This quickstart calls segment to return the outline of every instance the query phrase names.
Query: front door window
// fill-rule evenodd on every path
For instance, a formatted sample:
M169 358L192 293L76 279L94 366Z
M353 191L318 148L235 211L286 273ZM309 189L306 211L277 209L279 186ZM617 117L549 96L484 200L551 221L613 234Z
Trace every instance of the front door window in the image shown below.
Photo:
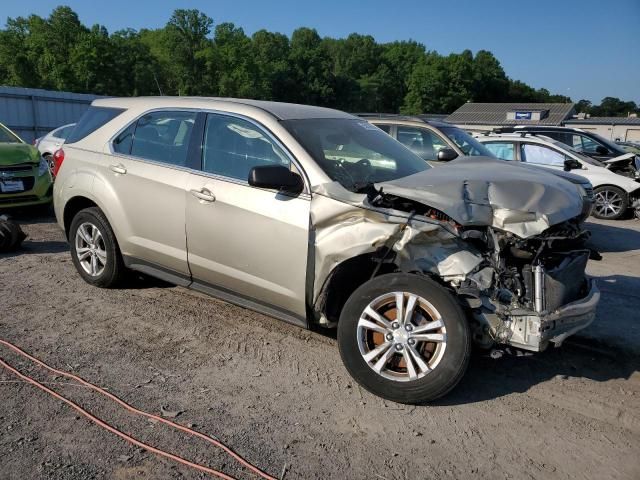
M439 150L449 146L440 136L429 130L411 127L397 126L397 139L415 153L425 160L430 161L436 161Z
M529 163L543 165L564 167L565 155L552 149L542 145L530 144L526 143L521 145L521 157L522 161Z

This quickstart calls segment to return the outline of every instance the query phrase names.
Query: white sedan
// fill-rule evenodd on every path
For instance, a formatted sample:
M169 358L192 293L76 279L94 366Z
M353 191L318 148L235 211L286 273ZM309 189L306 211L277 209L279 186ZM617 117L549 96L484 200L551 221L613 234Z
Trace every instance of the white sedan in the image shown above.
M57 128L43 136L36 139L34 145L49 164L51 169L53 160L53 156L56 151L60 149L75 126L75 123L71 123Z
M596 218L612 220L622 218L629 208L636 208L636 216L640 211L640 173L635 170L617 168L617 166L630 164L626 154L603 162L583 155L565 144L544 136L536 136L524 134L490 134L476 137L497 157L505 160L518 161L549 169L571 171L589 180L594 188L596 204L593 213Z

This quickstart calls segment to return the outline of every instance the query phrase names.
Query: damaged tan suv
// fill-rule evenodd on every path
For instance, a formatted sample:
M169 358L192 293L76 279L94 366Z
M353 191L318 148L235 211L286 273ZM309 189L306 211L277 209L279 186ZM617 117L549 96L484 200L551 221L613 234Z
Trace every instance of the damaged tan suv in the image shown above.
M375 126L343 112L308 106L235 99L157 97L95 100L65 145L54 193L56 218L70 240L72 260L84 280L98 287L115 287L129 269L139 271L273 316L304 327L337 327L338 344L344 364L356 381L375 394L398 402L422 403L444 395L457 384L467 367L472 341L486 347L502 343L537 352L588 325L594 318L599 296L595 283L584 276L589 255L580 221L583 206L581 188L556 176L489 158L457 159L433 170L423 160Z

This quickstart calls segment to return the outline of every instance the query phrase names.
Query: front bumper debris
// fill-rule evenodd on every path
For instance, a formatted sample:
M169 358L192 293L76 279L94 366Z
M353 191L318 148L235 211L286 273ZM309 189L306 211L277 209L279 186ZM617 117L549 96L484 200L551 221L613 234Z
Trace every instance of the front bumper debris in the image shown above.
M585 328L591 324L595 318L597 305L600 299L600 292L594 280L588 279L588 293L585 297L558 308L550 312L538 313L531 311L512 311L509 316L508 327L509 332L505 335L506 343L519 348L536 352L544 350L550 342L558 346L568 337Z

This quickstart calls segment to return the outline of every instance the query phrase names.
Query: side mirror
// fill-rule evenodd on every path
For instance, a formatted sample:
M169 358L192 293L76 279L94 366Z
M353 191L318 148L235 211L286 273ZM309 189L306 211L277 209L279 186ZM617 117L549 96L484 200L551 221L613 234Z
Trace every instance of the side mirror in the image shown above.
M578 161L574 159L568 158L564 160L564 171L569 171L573 169L578 169L582 168L582 164Z
M304 187L304 182L301 176L294 172L283 166L278 165L276 166L263 166L253 167L250 171L248 179L249 185L261 188L276 189L282 191L293 193L299 193L303 191Z
M447 162L453 160L458 157L458 155L453 149L446 147L439 149L437 156L437 161Z
M605 155L609 154L609 150L605 147L601 145L598 145L595 150L596 150L596 153L600 155Z

